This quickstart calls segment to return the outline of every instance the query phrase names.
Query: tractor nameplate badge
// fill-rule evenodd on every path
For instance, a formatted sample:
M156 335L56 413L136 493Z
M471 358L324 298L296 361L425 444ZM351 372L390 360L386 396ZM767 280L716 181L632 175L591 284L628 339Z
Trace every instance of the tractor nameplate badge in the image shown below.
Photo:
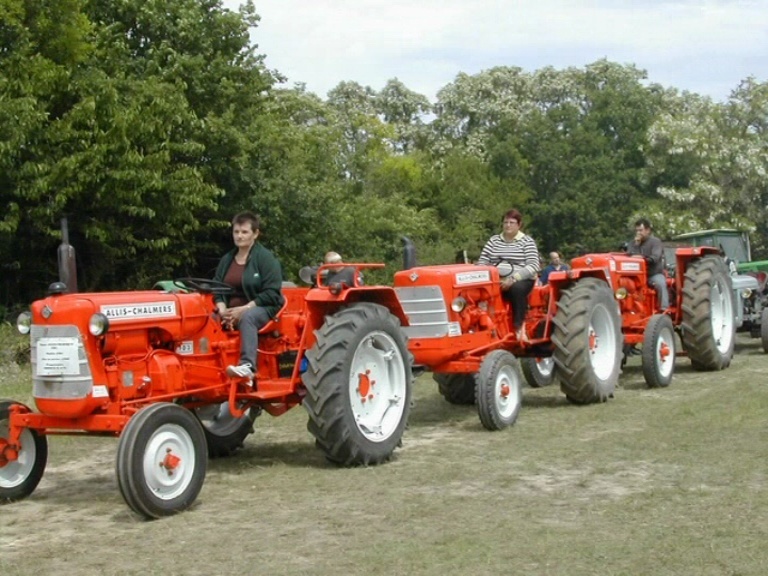
M143 303L116 305L102 305L100 311L111 321L172 317L176 315L176 301L167 301L165 302Z
M490 282L490 272L486 270L484 271L470 272L456 273L456 284L459 285L484 282Z
M621 270L624 271L640 271L640 262L622 262L621 264L620 262Z

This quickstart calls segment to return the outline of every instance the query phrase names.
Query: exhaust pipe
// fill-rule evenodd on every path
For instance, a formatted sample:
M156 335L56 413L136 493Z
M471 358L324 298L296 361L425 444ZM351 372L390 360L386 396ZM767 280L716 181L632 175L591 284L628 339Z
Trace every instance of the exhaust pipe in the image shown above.
M76 293L78 290L77 282L76 263L75 249L69 244L67 218L63 217L61 220L62 238L62 242L58 249L58 259L59 281L66 286L65 292Z
M401 239L403 243L403 270L407 270L412 268L416 266L416 251L415 246L411 240L408 237L402 236Z

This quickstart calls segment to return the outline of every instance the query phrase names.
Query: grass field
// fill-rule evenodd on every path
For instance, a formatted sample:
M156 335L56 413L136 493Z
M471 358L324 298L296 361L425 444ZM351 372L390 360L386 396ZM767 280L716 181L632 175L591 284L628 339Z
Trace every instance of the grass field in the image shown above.
M571 406L557 388L526 389L518 424L497 434L483 430L473 407L448 405L438 394L428 374L416 381L415 404L404 443L393 461L375 468L339 469L327 464L307 431L305 413L300 407L279 418L262 417L244 449L234 458L212 461L201 496L192 511L151 523L138 519L122 501L114 475L115 439L51 437L49 465L39 488L29 499L0 508L0 574L11 575L163 574L168 575L258 574L357 575L415 574L650 575L768 575L768 359L758 342L740 337L731 368L717 373L692 372L687 358L679 358L673 383L668 389L645 389L638 357L630 359L615 398L602 405ZM29 393L29 367L5 366L0 373L0 397L26 398Z

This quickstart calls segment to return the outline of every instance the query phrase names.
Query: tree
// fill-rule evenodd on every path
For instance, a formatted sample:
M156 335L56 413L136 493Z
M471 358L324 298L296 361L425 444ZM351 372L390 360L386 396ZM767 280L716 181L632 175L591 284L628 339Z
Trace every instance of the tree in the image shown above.
M765 127L768 108L768 84L761 84L748 77L733 91L727 103L721 104L694 94L670 91L665 95L667 112L661 115L650 131L648 180L656 187L663 201L658 204L653 216L665 236L710 228L724 227L755 231L768 231L768 215L765 208L768 197L766 178L768 171L768 132ZM767 247L762 240L763 234L753 236L756 254L765 253Z

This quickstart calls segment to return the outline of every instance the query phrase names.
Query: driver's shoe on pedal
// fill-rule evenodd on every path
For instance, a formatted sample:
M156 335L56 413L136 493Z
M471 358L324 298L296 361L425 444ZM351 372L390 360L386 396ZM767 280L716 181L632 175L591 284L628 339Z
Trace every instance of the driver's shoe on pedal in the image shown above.
M246 378L253 379L254 374L252 365L249 363L244 363L237 365L231 365L227 367L226 372L229 377L234 378Z

